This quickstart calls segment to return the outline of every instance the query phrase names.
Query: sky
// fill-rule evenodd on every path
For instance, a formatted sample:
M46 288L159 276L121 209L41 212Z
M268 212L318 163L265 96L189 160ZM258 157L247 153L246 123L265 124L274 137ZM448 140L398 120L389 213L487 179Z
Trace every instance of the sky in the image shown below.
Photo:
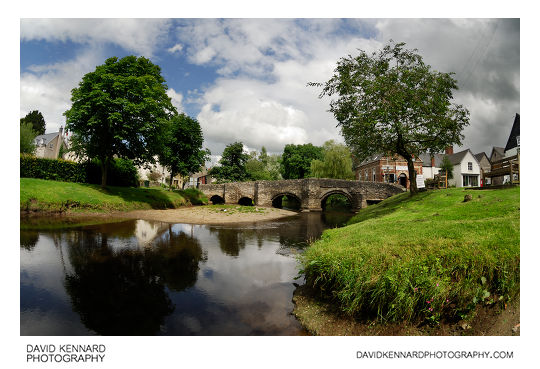
M104 19L20 18L20 118L33 110L39 110L45 118L47 132L52 132L65 125L64 112L70 108L71 90L77 86L84 74L92 71L110 57L143 56L160 66L168 87L168 93L177 109L197 119L201 125L205 140L204 146L211 150L215 162L227 144L240 140L248 150L260 150L263 145L270 153L281 153L286 144L321 144L330 139L343 142L336 120L328 111L330 98L319 98L320 89L306 86L308 82L324 82L330 78L338 60L348 54L356 55L359 49L369 52L378 50L390 40L407 43L407 48L416 49L433 69L443 72L454 72L460 89L454 93L454 102L465 106L470 112L470 125L464 131L465 138L461 148L455 147L454 152L468 148L474 153L485 151L489 157L492 146L505 146L516 113L520 113L520 20L499 18L415 19L339 18L248 18Z

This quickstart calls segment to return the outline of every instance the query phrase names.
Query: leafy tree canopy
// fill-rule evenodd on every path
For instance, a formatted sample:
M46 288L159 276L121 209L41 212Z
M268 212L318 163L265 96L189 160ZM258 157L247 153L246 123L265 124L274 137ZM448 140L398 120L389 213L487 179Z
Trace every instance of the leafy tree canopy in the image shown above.
M171 175L169 179L172 185L172 178L176 175L186 176L190 173L194 172L198 172L208 158L210 154L209 150L201 148L204 140L199 121L182 113L173 116L168 123L162 143L162 148L160 151L159 159L160 163L170 171Z
M311 173L313 177L320 178L350 179L354 179L354 174L352 170L352 159L350 150L345 145L336 143L332 140L324 142L323 149L323 160L314 159L311 163Z
M213 167L209 174L215 178L220 182L234 182L245 181L250 179L249 175L246 170L246 163L250 156L243 151L243 142L236 142L226 146L223 152L221 160L219 162L219 166Z
M308 144L301 145L287 144L282 155L281 166L281 173L284 179L302 179L310 176L311 162L316 159L321 160L323 159L323 148L308 143Z
M42 113L37 110L30 111L24 118L20 118L20 124L22 127L23 123L28 123L32 124L33 130L34 131L36 132L36 136L39 135L45 134L45 130L46 124L43 116Z
M441 152L445 147L456 144L460 145L463 138L462 129L469 124L469 111L460 105L452 104L453 91L457 89L457 81L452 77L453 73L443 73L433 70L425 64L416 50L406 50L403 43L391 42L379 51L370 55L364 51L360 51L359 55L354 57L350 55L339 60L333 76L325 83L311 83L307 85L323 87L320 96L338 96L330 101L330 110L337 120L346 143L352 149L355 156L360 160L379 153L387 153L398 154L407 160L411 183L411 194L417 191L413 160L414 157L426 152Z
M159 152L167 121L176 111L166 93L167 88L159 66L153 64L144 57L127 56L121 59L114 57L107 59L104 64L96 67L95 71L86 74L77 88L72 89L72 107L64 113L66 117L66 128L73 132L72 147L77 155L84 158L98 158L102 164L102 186L106 185L106 168L114 155L133 160L136 165L155 162L154 158Z
M249 158L246 162L246 170L252 180L276 180L281 179L281 175L279 171L279 163L280 155L268 155L266 148L263 146L260 153L253 151L249 154Z
M33 154L35 153L36 146L35 146L33 141L37 134L33 129L33 125L29 122L27 123L22 123L20 126L20 153Z

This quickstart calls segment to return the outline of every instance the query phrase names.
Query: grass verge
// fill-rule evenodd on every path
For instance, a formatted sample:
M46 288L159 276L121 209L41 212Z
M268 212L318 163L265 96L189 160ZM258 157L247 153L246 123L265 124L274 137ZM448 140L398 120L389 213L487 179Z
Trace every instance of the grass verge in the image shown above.
M104 189L97 185L26 178L20 178L20 210L24 212L46 212L63 213L68 211L73 212L86 212L125 211L147 209L160 209L175 208L195 204L205 204L209 201L200 191L193 189L169 191L159 188L141 188L119 187L110 186Z
M325 231L320 239L310 246L300 259L307 285L317 291L321 297L332 300L342 311L355 316L387 322L422 320L435 323L443 319L468 319L479 304L504 304L519 293L520 254L519 249L519 188L477 191L460 188L425 192L411 198L407 193L398 195L363 210L349 221L346 227ZM472 194L472 201L464 202L465 194Z

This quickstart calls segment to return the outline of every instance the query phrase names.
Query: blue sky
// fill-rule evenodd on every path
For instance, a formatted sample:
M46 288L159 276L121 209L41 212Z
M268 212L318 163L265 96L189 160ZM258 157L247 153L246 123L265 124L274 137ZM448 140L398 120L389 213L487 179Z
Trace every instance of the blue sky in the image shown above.
M505 146L515 113L520 113L520 21L515 19L331 19L256 19L250 18L230 19L64 19L22 18L20 24L20 117L36 109L44 114L48 131L55 131L66 122L62 113L70 107L70 92L83 76L112 56L138 55L147 57L160 66L169 88L169 95L177 108L198 119L203 129L205 144L215 156L220 155L226 144L241 140L248 149L260 149L263 145L271 152L281 152L287 143L312 143L318 145L329 139L342 141L335 119L328 111L329 99L318 99L319 90L305 86L310 81L326 81L331 75L336 62L340 57L356 53L358 49L375 51L391 39L406 42L409 48L416 48L432 68L445 72L455 72L460 90L455 93L455 102L465 105L470 111L471 124L465 131L464 148L470 148L474 153L484 151L489 155L492 146Z

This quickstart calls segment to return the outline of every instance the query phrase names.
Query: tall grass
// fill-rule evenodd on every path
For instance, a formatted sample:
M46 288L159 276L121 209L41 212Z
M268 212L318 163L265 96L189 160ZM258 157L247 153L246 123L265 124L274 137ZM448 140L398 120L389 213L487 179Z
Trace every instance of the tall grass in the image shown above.
M301 260L307 284L320 291L322 296L334 299L344 312L387 321L407 321L421 319L437 321L442 318L464 318L477 304L505 301L519 293L519 219L519 188L480 191L457 189L425 192L411 198L404 193L367 208L351 219L347 227L325 231L321 239L308 248ZM464 194L472 194L473 201L463 202Z

